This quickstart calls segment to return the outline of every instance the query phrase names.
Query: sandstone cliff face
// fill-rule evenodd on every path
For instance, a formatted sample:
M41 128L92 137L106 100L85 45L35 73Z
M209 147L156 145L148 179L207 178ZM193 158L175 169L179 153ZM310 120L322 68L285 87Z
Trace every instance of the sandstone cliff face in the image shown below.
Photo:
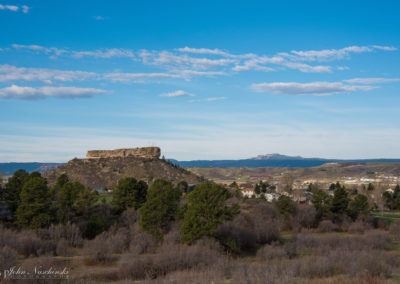
M182 168L177 167L165 161L158 159L152 159L129 155L125 157L91 158L87 159L74 159L50 172L44 174L48 181L49 185L54 185L57 179L60 175L65 173L71 181L77 181L93 189L98 189L106 187L110 189L114 188L119 180L126 177L131 177L151 183L158 178L170 180L174 183L184 180L190 184L196 184L204 181L202 178Z
M161 152L159 147L144 147L142 148L129 148L125 149L107 150L92 150L87 152L86 158L89 159L104 158L121 157L125 158L130 156L143 158L154 159L159 159Z

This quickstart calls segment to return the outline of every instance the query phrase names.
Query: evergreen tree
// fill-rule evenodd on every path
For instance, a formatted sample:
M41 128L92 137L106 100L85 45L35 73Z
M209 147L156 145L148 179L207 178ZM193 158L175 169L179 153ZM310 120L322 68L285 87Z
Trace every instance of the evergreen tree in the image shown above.
M188 195L188 200L186 212L185 212L181 230L183 234L182 240L189 243L204 236L213 236L216 231L218 225L224 221L233 219L234 216L239 213L239 205L234 205L230 207L226 206L226 200L230 198L231 194L223 187L217 184L205 183L196 186L195 190Z
M296 208L295 204L290 197L283 195L281 195L275 203L281 214L287 217L295 213Z
M369 183L367 189L369 191L373 191L375 188L373 184L371 183Z
M12 214L14 214L18 207L20 203L20 193L21 193L24 182L29 178L29 174L24 170L17 170L13 175L13 176L8 179L8 183L6 185L4 189L3 196L3 200L7 202L9 210L10 210Z
M323 217L327 217L330 215L331 203L331 198L325 191L321 190L318 190L313 193L311 201L316 210L316 219L320 221Z
M134 178L127 177L129 178L120 179L117 186L113 193L113 198L112 202L116 209L118 213L120 213L128 208L132 208L139 209L143 205L146 200L148 185L143 181L138 181Z
M48 188L46 179L39 177L36 174L34 177L30 178L24 183L20 196L20 203L16 211L16 223L19 227L24 228L31 228L35 229L47 226L51 223L50 207L51 203L50 193Z
M360 216L365 216L369 214L370 210L369 204L368 203L368 199L365 195L359 194L351 201L350 201L348 210L349 214L350 217L354 220L358 218Z
M183 193L187 193L188 189L188 185L189 186L187 182L185 181L181 181L177 184L177 188Z
M84 191L85 187L81 183L77 182L62 181L57 186L61 186L57 195L58 197L58 217L60 221L64 223L72 220L74 213L74 206L77 200L80 193Z
M88 188L84 188L84 190L80 192L79 193L76 201L75 206L74 205L77 214L84 219L90 218L89 217L95 204L97 200L97 193Z
M333 214L337 217L339 217L339 216L347 213L347 210L350 199L349 200L348 194L344 187L337 183L333 198L331 204L331 210Z
M181 193L179 189L173 186L172 182L161 179L157 179L153 184L148 191L147 200L139 210L140 216L139 223L142 229L155 236L161 238L167 230L170 222L174 220L177 212Z

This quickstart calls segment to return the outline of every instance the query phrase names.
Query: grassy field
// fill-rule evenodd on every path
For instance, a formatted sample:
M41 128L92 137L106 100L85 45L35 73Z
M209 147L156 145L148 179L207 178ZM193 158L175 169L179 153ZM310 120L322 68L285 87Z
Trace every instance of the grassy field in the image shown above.
M391 222L396 221L400 221L400 211L375 211L373 212L372 213L373 217L376 218L387 220Z

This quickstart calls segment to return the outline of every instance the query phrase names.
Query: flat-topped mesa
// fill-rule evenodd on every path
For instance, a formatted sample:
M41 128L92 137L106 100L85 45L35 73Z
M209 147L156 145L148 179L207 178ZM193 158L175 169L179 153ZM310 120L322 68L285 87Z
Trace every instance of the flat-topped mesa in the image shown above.
M131 148L111 150L91 150L87 152L86 158L89 159L101 158L122 157L127 157L131 156L136 157L152 159L159 159L161 152L160 148L158 147L143 147L141 148Z

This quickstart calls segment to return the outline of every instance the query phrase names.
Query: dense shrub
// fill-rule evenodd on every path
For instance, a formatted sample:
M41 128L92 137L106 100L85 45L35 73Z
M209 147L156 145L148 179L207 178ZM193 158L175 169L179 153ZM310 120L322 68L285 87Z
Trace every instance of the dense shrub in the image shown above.
M331 232L332 232L338 229L338 227L329 220L325 220L321 221L318 227L318 231L322 233Z
M134 257L130 255L125 256L121 262L120 271L123 276L132 279L155 278L165 275L170 272L180 270L185 270L195 268L200 268L211 266L217 261L218 255L206 247L198 245L170 245L166 246L164 245L159 248L156 255L149 255L138 257Z
M104 264L111 263L117 260L117 258L116 257L112 255L112 247L111 249L109 240L105 234L101 234L94 239L86 242L85 246L86 248L87 256L85 260L86 264L90 265L94 265L99 263Z
M362 235L358 235L342 236L336 233L333 233L322 236L318 236L309 232L298 234L295 240L297 250L301 252L311 252L319 254L327 254L333 250L337 249L341 249L349 251L376 250L387 250L393 247L393 244L390 235L384 231L369 231Z
M239 215L232 221L226 222L220 225L216 233L216 236L226 248L233 252L238 253L241 251L250 251L255 249L257 245L257 235L254 229L254 225L251 220L250 216Z
M0 270L3 274L4 270L5 270L16 265L17 263L17 255L15 251L9 247L7 245L0 250Z
M68 242L64 239L60 239L57 243L56 248L56 255L61 256L68 256L69 254L68 246Z
M133 236L130 242L129 249L129 251L135 255L137 255L145 253L150 253L155 251L157 247L158 242L159 242L157 238L155 236L148 234L144 232L139 232Z
M316 210L313 206L307 205L299 205L301 206L297 206L296 213L294 217L294 220L301 226L308 229L314 226L316 221Z
M83 244L83 240L81 232L76 224L70 223L64 224L66 225L61 224L55 225L54 224L49 227L50 228L38 230L38 234L41 239L47 240L51 240L57 242L62 239L66 240L69 246L76 247L81 247Z
M262 260L268 260L275 259L284 258L288 257L286 250L281 246L277 245L265 245L257 251L257 257Z
M361 221L356 221L358 222L351 223L348 228L348 232L354 234L363 234L366 230L368 228L367 224L366 224Z
M389 232L397 239L395 240L400 240L400 222L396 221L391 224L389 228Z
M16 249L18 252L26 257L33 256L39 256L47 254L54 254L56 247L56 243L52 241L44 241L39 238L34 232L30 231L26 231L19 234L18 243Z

